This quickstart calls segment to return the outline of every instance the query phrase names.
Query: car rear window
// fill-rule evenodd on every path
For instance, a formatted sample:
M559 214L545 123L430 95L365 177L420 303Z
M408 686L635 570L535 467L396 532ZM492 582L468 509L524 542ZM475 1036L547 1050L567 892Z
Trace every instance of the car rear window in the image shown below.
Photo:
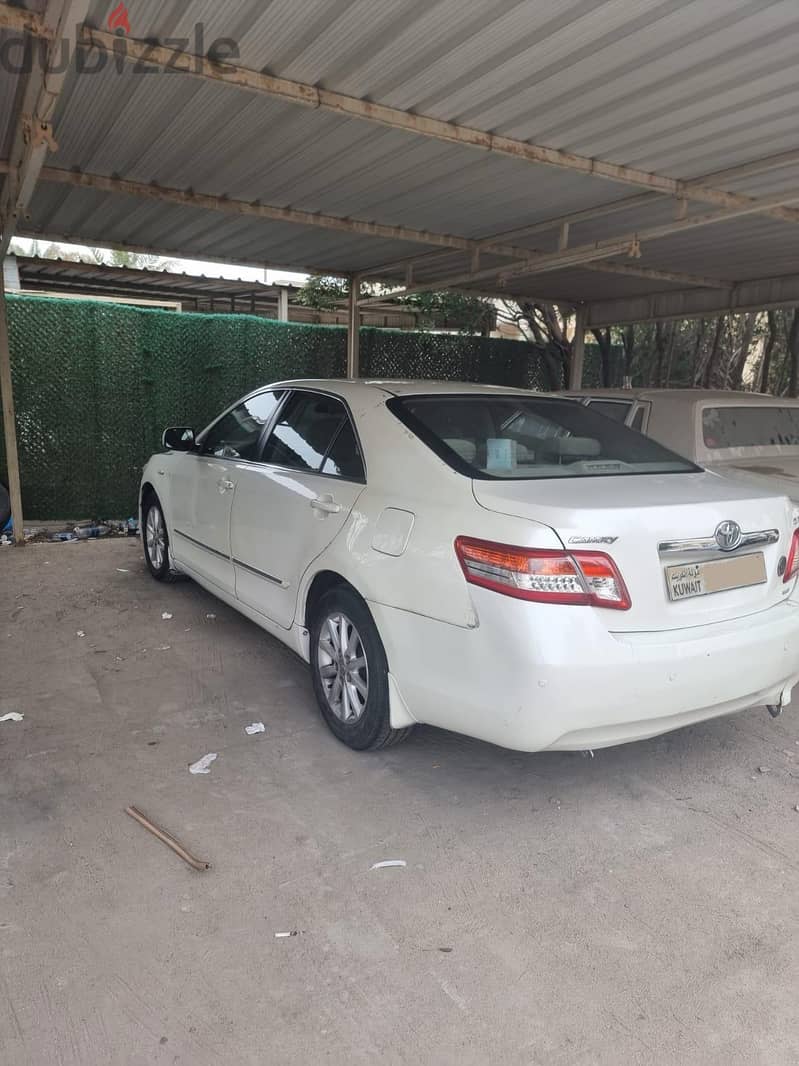
M766 406L728 406L704 409L702 416L703 435L705 446L712 449L773 446L799 446L799 407Z
M574 401L544 397L436 395L395 398L388 402L389 409L446 462L460 472L475 479L529 479L695 472L700 468L640 434Z

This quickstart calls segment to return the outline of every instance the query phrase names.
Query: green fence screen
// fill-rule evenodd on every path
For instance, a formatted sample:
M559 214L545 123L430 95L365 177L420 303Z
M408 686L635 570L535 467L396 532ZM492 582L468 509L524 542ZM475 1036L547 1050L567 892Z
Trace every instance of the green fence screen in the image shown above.
M61 518L124 518L135 512L140 470L150 454L158 449L164 427L183 424L201 428L229 403L257 386L286 378L344 376L347 332L343 327L288 324L246 315L200 315L141 309L109 303L9 296L8 311L24 509L27 521ZM552 388L552 363L539 348L518 341L365 328L361 333L361 374L367 377L402 377L471 381L536 388ZM0 437L0 473L6 470Z

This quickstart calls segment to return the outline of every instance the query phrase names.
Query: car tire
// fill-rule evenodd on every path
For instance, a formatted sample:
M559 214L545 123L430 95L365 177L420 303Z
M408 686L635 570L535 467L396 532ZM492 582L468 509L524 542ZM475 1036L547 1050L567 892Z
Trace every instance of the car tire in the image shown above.
M353 590L345 586L338 586L324 594L315 606L310 628L310 664L314 690L322 716L332 733L347 746L358 751L383 749L401 742L412 732L412 727L393 729L390 723L387 658L377 628L366 604Z
M166 523L160 501L153 492L145 497L142 507L142 542L146 564L151 574L156 580L166 582L174 580L177 575L171 566L169 555L169 538Z

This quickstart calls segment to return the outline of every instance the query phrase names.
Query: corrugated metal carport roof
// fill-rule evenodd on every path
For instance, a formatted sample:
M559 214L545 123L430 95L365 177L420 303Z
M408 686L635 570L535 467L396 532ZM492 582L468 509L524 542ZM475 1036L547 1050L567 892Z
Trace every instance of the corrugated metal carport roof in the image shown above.
M102 70L41 78L37 63L29 78L0 69L0 162L7 173L2 203L16 211L17 233L262 265L362 275L416 288L435 285L588 303L589 321L656 313L662 295L709 310L799 298L799 146L797 142L799 11L794 0L468 0L239 0L135 0L117 37L109 31L126 13L116 2L33 0L0 8L0 55L21 32L23 17L39 39L63 33L82 39L84 63ZM21 144L19 118L28 113L52 127L49 157ZM206 52L218 38L231 38L239 54L226 66L192 63L186 53ZM188 74L163 70L169 53L177 51L179 64L201 67ZM25 169L41 173L21 191ZM37 78L49 92L35 94Z
M347 299L339 300L338 305L321 311L296 302L300 286L196 275L158 268L147 269L17 255L8 259L16 268L23 294L69 295L110 299L153 301L183 304L183 310L206 312L253 314L276 319L280 314L280 295L285 293L287 322L347 325ZM457 330L473 324L471 317L454 312L422 311L397 303L386 302L383 306L371 306L362 316L362 325L405 330L418 329L420 316L436 330Z

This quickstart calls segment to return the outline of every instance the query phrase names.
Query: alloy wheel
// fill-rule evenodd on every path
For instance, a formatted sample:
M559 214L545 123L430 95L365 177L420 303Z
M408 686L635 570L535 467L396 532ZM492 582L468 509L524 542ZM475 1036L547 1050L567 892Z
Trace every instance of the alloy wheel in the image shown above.
M159 507L152 506L147 515L145 530L146 543L149 557L155 570L160 570L164 562L166 550L165 531L163 517Z
M353 724L360 720L365 710L369 692L368 665L364 647L358 631L349 618L342 613L335 613L326 618L320 629L317 650L317 666L325 698L331 711L338 719L347 724Z

